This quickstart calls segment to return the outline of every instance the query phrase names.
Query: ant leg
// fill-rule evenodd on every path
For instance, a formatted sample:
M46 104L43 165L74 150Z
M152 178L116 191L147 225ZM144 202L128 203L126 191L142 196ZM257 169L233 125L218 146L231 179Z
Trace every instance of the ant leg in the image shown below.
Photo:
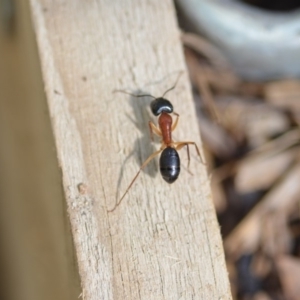
M119 202L117 202L113 209L109 210L108 211L108 212L112 212L119 206L126 195L137 178L140 173L147 165L153 158L162 152L162 149L159 150L150 155L147 159L142 165L137 173L129 185L127 189L123 195L120 199Z
M189 169L190 165L190 157L189 144L181 143L177 143L178 145L176 146L176 150L178 151L185 146L187 147L187 148L188 164L187 169L190 174L192 174Z
M174 112L173 113L176 117L176 119L173 125L172 126L171 131L174 131L177 126L179 118L179 114L178 114Z
M157 128L153 122L149 121L149 127L151 139L153 142L153 132L157 134L158 136L162 136L161 130L158 127Z
M197 154L198 155L200 159L202 164L205 165L204 160L202 158L201 154L197 145L195 142L188 141L186 142L180 142L174 143L176 150L180 150L183 146L187 145L191 145L190 144L195 146Z

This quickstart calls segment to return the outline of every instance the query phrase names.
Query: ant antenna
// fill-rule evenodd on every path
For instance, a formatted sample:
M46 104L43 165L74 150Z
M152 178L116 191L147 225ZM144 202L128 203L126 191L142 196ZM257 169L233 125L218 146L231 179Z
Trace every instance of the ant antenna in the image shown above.
M119 90L117 89L113 91L114 92L112 93L119 92L130 95L136 97L151 97L155 99L157 98L149 94L146 94L138 95L127 92L124 90Z
M124 90L115 89L114 91L113 89L113 93L119 92L122 93L127 94L131 96L139 98L140 97L150 97L154 99L158 99L159 98L152 96L154 95L147 94L135 95L137 94L130 93ZM176 86L181 76L184 72L185 71L180 71L179 75L178 76L174 85L170 88L165 91L161 98L162 98L170 91L174 89L175 89Z
M161 98L162 98L170 91L174 89L175 89L176 86L180 78L184 71L181 71L178 76L174 85L170 88L165 91Z

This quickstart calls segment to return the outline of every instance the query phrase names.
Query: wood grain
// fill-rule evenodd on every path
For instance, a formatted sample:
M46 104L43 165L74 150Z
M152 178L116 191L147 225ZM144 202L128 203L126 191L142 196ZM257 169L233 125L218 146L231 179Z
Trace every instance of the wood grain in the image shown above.
M164 182L157 171L157 163L152 162L140 176L119 208L111 214L107 212L125 190L141 164L160 145L151 143L148 131L149 111L149 99L138 99L122 94L112 93L114 89L140 90L159 96L174 83L179 71L186 70L172 1L139 1L135 0L115 1L65 1L31 0L32 12L37 38L44 79L59 160L77 254L84 299L231 299L219 229L212 204L206 171L193 150L191 168L194 176L190 175L184 166L180 177L176 183L169 185ZM175 90L168 95L180 117L179 126L175 133L176 140L194 140L200 145L199 131L186 72ZM180 152L183 165L187 163L186 152Z
M15 7L9 27L4 27L2 5L12 3L3 0L0 4L0 144L0 299L11 300L69 300L78 299L81 289L73 243L66 211L66 204L61 182L61 173L57 163L57 158L44 89L38 55L35 35L32 28L29 5L29 1L14 1Z

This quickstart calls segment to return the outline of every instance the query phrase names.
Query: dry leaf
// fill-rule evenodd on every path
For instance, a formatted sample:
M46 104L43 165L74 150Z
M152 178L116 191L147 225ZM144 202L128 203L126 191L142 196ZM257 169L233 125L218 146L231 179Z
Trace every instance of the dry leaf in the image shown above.
M233 138L219 125L207 119L204 115L198 119L202 138L207 148L214 153L216 157L223 158L227 158L232 157L235 152L236 152L237 144Z
M300 297L300 260L291 256L284 256L284 255L277 258L276 263L279 273L278 272L280 279L282 285L285 296L285 299L294 300L298 300Z
M252 210L240 223L225 240L225 247L228 253L232 255L239 256L243 253L251 253L258 248L259 243L262 239L263 225L264 225L263 220L271 212L274 214L279 213L283 215L287 214L290 207L292 207L299 201L300 195L300 186L299 182L300 174L300 165L298 162L289 172L278 185L273 188Z
M270 272L272 268L272 264L270 258L269 258L260 251L254 255L253 260L251 264L251 268L253 271L253 272L257 277L262 278L266 277Z
M254 99L242 100L240 98L230 97L216 97L216 103L218 110L222 112L221 117L222 115L221 123L232 132L243 132L237 135L246 135L252 148L258 147L268 141L272 137L284 132L288 129L290 123L286 115L271 106Z
M290 79L289 80L285 80L273 82L266 84L264 94L265 92L265 97L268 102L273 104L278 107L288 109L292 111L295 110L300 110L300 80Z
M215 67L223 69L229 69L231 68L229 63L225 56L224 56L220 50L207 40L196 34L183 32L181 36L181 39L184 45L192 49L207 58Z
M261 153L254 155L252 155L245 159L240 162L237 167L237 171L235 179L235 187L239 193L247 193L259 190L264 190L270 187L283 173L295 158L300 149L296 148L273 155L269 153Z
M290 252L292 242L291 241L291 234L287 226L287 215L289 211L283 212L279 210L271 210L270 212L266 213L262 221L262 226L263 230L261 232L260 248L262 249L263 253L269 257L275 257L280 255L285 254Z
M272 298L267 294L263 292L258 292L260 293L256 293L253 297L252 300L272 300Z

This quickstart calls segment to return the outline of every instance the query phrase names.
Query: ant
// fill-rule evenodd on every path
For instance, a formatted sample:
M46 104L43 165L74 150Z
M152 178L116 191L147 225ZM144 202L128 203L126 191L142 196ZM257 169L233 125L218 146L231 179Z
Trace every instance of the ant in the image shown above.
M158 117L158 128L153 122L149 121L149 127L151 139L153 142L153 133L154 133L162 138L160 149L149 156L144 162L135 176L132 180L124 194L116 204L114 208L107 212L112 212L119 206L126 195L141 172L153 158L160 154L161 154L159 162L160 172L165 181L170 184L176 181L180 172L180 159L177 151L181 149L185 146L187 146L188 166L189 169L190 159L189 145L194 145L198 156L203 164L203 161L198 147L195 142L190 141L178 142L174 142L172 138L172 133L178 125L179 115L174 111L172 103L168 100L164 98L165 95L176 87L176 86L182 73L181 71L174 85L170 88L166 90L162 96L157 98L149 94L138 95L129 93L123 90L116 90L113 92L120 92L136 97L150 97L155 99L151 101L150 106L152 112L154 116ZM175 115L176 118L174 124L171 114Z

